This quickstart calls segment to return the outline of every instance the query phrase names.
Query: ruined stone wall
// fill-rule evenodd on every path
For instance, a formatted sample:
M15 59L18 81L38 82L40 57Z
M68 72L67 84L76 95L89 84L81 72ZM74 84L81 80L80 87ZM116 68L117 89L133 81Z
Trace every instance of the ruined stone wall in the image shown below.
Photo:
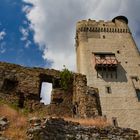
M94 117L102 114L101 111L100 105L100 101L98 93L98 89L89 87L87 85L87 80L85 75L77 74L75 74L74 77L74 86L73 93L74 91L73 100L73 104L76 104L77 106L77 110L78 114L76 115L83 117L83 118L90 117Z
M119 126L125 127L129 127L140 130L140 103L137 95L136 90L140 90L140 57L139 52L134 41L131 33L127 24L128 22L125 17L118 17L110 21L106 21L84 20L77 23L76 34L76 40L77 60L78 72L87 75L87 85L91 87L97 87L99 90L99 94L101 102L102 113L107 116L107 117L111 122L114 117L118 122ZM110 52L115 54L116 58L119 62L117 68L117 79L115 74L108 73L108 78L106 75L105 69L103 75L99 73L97 77L97 71L95 67L95 58L94 53L105 53ZM106 87L110 87L111 91L112 92L108 93Z
M59 92L59 96L61 94L69 95L64 92L58 83L58 79L60 79L59 74L60 76L60 71L55 70L51 69L33 68L28 68L17 65L5 63L0 62L0 97L7 101L11 103L15 103L20 107L27 108L30 110L35 110L43 106L44 105L40 103L41 97L40 99L41 86L42 82L45 82L52 83L53 88L53 92L55 89L55 92ZM61 96L59 98L57 95L57 99L55 98L56 97L52 98L51 103L56 107L55 103L59 103ZM73 98L68 97L67 100L69 100L70 103L72 99ZM62 104L65 104L66 102L64 98ZM65 106L66 111L68 107L69 106Z
M87 85L86 78L84 75L78 74L73 74L73 78L71 79L74 79L71 84L67 90L63 90L59 83L60 83L60 71L55 70L51 69L33 68L29 68L13 64L6 63L0 62L0 99L2 99L6 101L17 105L18 107L23 108L27 108L32 111L36 110L40 108L44 108L46 111L48 115L63 116L73 116L73 109L76 108L76 112L75 116L80 117L93 117L99 115L101 111L99 109L100 107L97 89L95 93L95 89L90 89ZM52 88L53 86L51 97L51 104L46 106L40 103L41 97L40 99L41 86L42 82L45 82L52 83Z

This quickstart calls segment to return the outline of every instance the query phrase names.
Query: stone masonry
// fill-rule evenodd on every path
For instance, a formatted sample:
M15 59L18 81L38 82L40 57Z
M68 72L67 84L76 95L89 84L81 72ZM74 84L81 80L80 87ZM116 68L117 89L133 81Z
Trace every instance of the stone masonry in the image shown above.
M97 89L88 87L87 84L86 76L84 75L73 73L73 80L71 84L67 90L63 90L59 83L60 83L60 73L62 72L53 69L33 68L29 68L18 65L1 62L0 63L0 99L5 101L6 102L14 104L18 107L21 108L26 108L31 111L38 110L36 109L42 108L46 109L48 115L65 116L74 116L74 115L78 117L94 117L98 115L101 115L100 103ZM40 99L41 86L42 82L45 82L52 83L52 90L51 101L50 105L45 106L44 104L40 103L41 97Z
M87 76L87 85L91 87L98 87L99 93L101 104L102 114L107 117L109 121L117 124L122 127L130 127L134 129L138 129L140 132L140 71L140 54L133 38L130 30L128 26L128 19L123 16L119 16L110 21L102 21L104 20L97 21L89 19L90 20L83 20L78 22L76 28L76 42L77 64L77 68L78 72L83 74Z

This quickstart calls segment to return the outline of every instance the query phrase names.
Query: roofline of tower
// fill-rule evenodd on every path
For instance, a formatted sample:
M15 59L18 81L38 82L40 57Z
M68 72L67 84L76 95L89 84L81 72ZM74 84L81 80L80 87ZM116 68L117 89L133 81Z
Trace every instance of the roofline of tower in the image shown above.
M128 24L128 20L127 17L121 15L119 16L118 16L112 19L112 22L116 23L115 22L116 18L118 20L122 20L127 24Z

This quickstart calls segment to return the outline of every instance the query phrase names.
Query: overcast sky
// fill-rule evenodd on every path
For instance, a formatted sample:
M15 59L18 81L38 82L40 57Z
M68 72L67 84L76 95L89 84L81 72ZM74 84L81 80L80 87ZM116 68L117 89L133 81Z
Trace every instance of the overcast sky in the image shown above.
M1 0L0 3L0 61L10 62L27 66L52 67L58 69L62 69L64 65L71 70L75 71L76 64L75 55L75 45L74 47L75 39L75 25L78 20L86 19L105 20L111 20L115 17L119 15L123 15L127 17L129 21L129 25L135 39L138 47L140 48L140 17L139 12L140 4L140 0L56 0Z

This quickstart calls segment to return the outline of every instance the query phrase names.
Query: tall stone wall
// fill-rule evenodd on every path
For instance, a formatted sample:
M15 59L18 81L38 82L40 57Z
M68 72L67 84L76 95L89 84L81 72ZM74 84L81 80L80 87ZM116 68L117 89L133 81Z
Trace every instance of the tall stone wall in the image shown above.
M99 114L101 114L99 101L98 95L98 91L93 88L91 90L88 86L87 88L86 76L79 74L73 73L73 80L69 86L70 87L66 90L62 90L64 89L60 86L60 79L61 81L60 73L62 72L53 69L33 68L29 68L13 64L6 63L0 62L0 99L2 99L6 101L17 105L18 107L23 108L27 108L32 111L36 110L40 108L44 108L47 112L48 115L65 116L87 117L94 117ZM41 97L40 99L41 86L42 82L45 82L52 83L51 101L50 105L45 106L41 102L40 104Z
M105 21L85 20L77 22L76 33L76 40L77 62L77 68L78 72L87 75L87 85L91 87L97 87L99 91L100 100L101 102L102 114L108 116L106 117L113 123L115 118L119 125L120 126L125 127L129 127L140 130L140 101L137 95L139 93L135 92L140 90L140 55L137 47L133 39L132 35L128 26L128 19L122 16L120 16L115 18L111 21ZM100 53L104 54L107 53L113 53L118 61L116 73L111 73L106 74L106 70L105 70L97 75L97 71L95 67L95 53ZM107 87L110 87L111 91L109 94L107 91ZM116 75L117 72L117 77Z

